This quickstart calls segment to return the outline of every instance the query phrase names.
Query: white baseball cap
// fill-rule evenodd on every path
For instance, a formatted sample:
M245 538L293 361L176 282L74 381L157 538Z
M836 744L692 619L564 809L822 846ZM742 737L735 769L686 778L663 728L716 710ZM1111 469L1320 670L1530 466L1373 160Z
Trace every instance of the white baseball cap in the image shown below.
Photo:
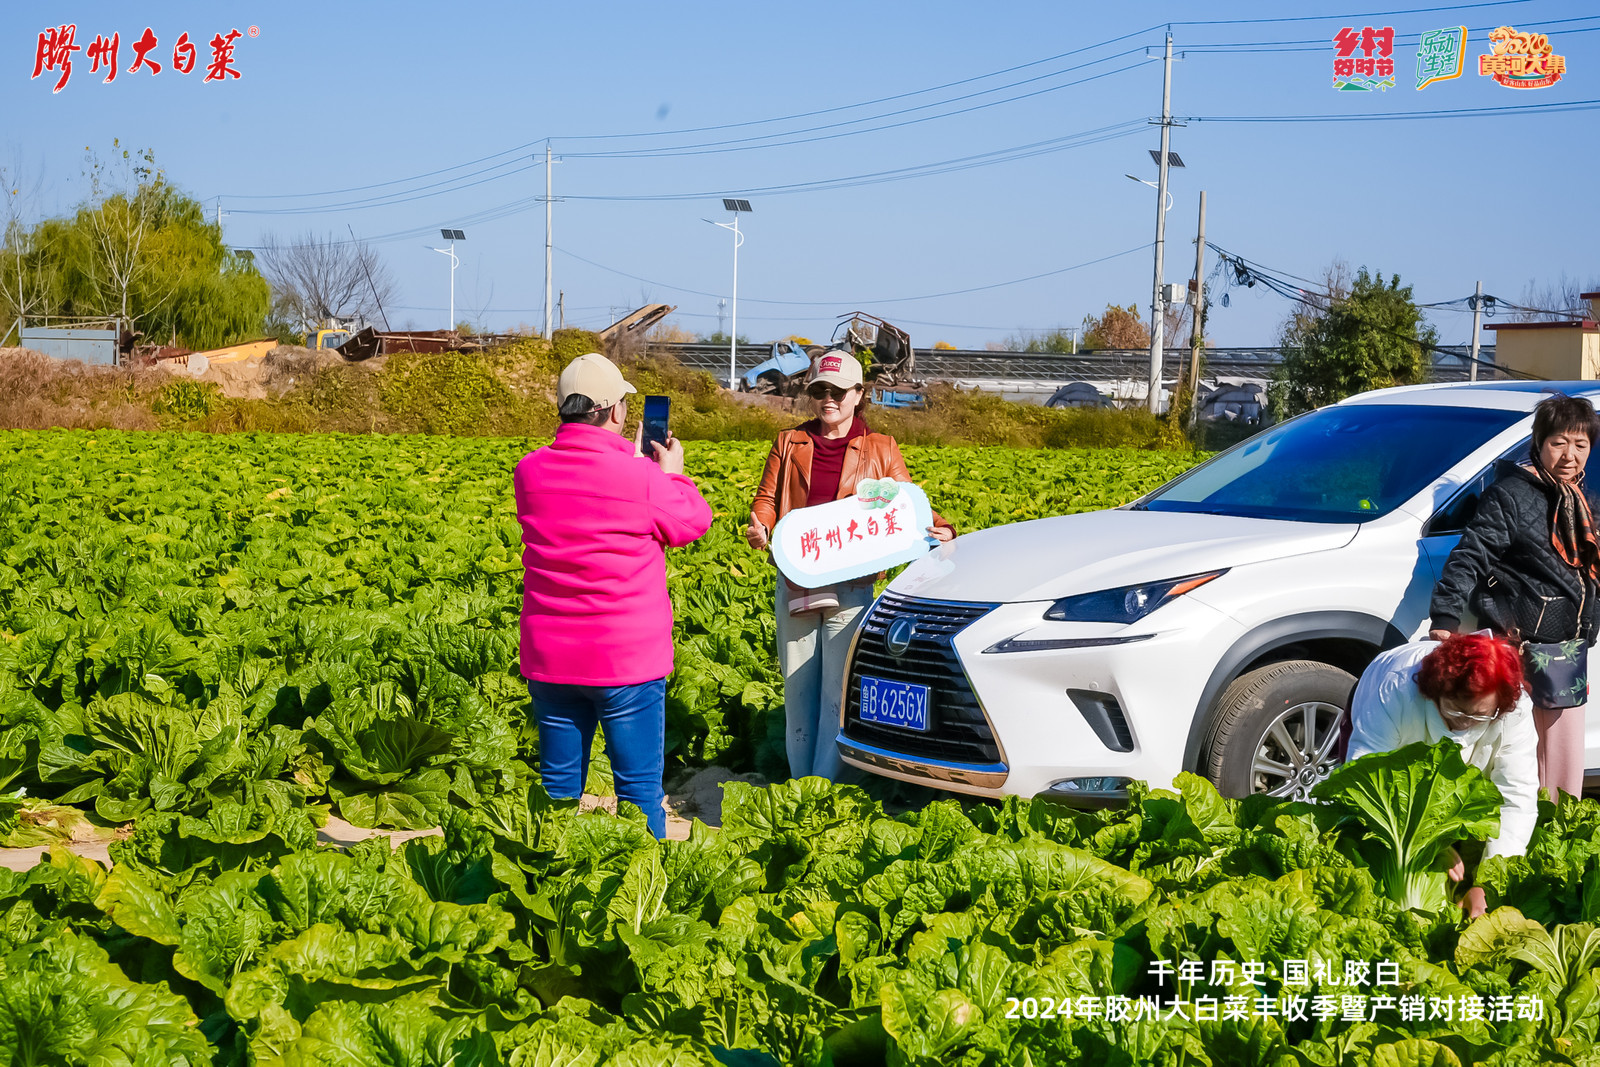
M863 375L860 361L851 353L837 349L829 349L819 355L813 365L806 386L819 381L842 389L848 389L863 385Z
M593 402L595 411L610 407L638 390L625 380L617 367L603 355L592 352L581 355L570 362L559 375L557 387L557 401L558 405L574 394L586 396Z

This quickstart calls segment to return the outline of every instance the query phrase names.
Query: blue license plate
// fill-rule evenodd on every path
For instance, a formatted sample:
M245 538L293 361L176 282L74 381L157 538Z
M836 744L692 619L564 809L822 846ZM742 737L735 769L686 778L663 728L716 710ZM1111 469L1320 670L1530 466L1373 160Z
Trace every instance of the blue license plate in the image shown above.
M928 731L930 691L928 686L905 683L862 675L860 682L860 712L862 720L920 731Z

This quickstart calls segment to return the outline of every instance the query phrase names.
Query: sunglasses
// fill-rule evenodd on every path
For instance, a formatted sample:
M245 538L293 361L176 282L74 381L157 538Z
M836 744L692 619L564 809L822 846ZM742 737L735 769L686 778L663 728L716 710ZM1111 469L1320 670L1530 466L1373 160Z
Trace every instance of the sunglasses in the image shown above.
M807 390L809 396L814 399L833 398L836 402L841 400L852 390L835 387L823 382L815 382Z

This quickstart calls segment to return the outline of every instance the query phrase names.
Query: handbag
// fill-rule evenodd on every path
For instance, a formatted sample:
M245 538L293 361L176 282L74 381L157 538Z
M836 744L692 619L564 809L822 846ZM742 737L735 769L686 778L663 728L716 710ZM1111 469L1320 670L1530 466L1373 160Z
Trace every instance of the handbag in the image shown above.
M839 609L840 605L837 586L826 586L815 589L805 589L796 585L780 574L779 580L784 582L787 588L788 615L793 616L815 613L830 613Z
M1525 677L1534 706L1550 709L1563 709L1583 706L1588 702L1587 644L1581 637L1564 642L1546 643L1524 642L1521 647Z
M1505 575L1490 575L1485 582L1483 604L1492 623L1519 644L1529 696L1535 706L1555 710L1582 706L1588 701L1587 644L1578 610L1567 597L1547 597L1527 589ZM1572 632L1575 637L1557 641L1526 640L1522 635L1545 636Z

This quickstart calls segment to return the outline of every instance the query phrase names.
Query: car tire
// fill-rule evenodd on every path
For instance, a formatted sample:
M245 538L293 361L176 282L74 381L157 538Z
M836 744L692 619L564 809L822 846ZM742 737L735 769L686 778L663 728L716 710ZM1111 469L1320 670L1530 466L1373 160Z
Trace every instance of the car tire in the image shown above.
M1317 661L1294 660L1275 663L1246 673L1229 685L1216 705L1206 747L1206 774L1224 796L1239 797L1262 791L1288 799L1308 799L1310 789L1342 762L1344 745L1341 734L1357 679L1344 670Z

